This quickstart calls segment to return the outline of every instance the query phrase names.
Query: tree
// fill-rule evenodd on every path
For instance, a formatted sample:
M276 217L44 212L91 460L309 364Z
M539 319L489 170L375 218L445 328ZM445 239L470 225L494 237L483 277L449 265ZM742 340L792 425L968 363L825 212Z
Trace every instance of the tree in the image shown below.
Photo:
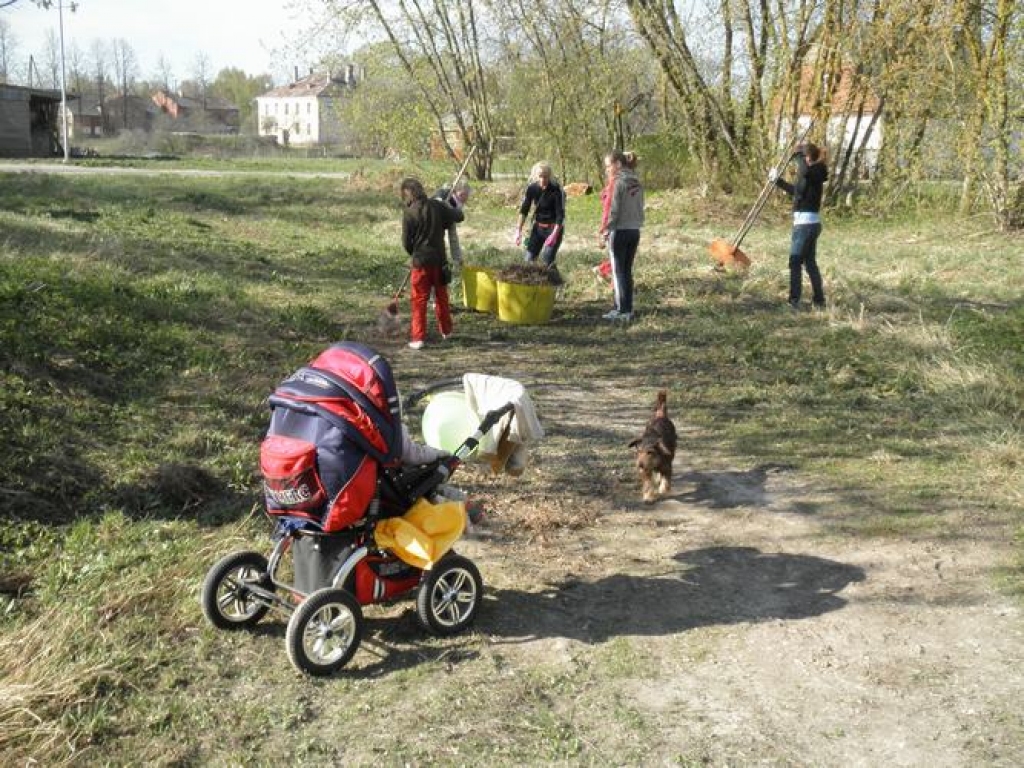
M400 0L396 3L386 3L375 0L317 0L325 16L340 35L342 28L353 25L372 33L381 32L390 44L409 81L415 88L421 102L433 118L435 133L450 156L457 156L449 132L452 125L465 145L475 144L478 149L472 161L477 179L490 178L495 146L495 134L490 88L484 55L482 34L486 28L486 20L479 15L485 10L482 4L467 0Z
M171 92L174 79L173 67L170 62L162 52L158 56L156 64L156 69L154 79L160 88L167 92Z
M196 91L191 96L199 99L202 103L204 114L206 109L206 102L207 94L210 82L211 70L211 64L209 56L204 52L199 52L194 59L192 67L192 82Z
M60 87L60 74L61 68L60 45L59 36L54 28L48 28L44 42L43 65L48 79L44 85L55 90Z
M366 46L355 53L353 57L363 76L356 86L348 91L338 106L340 121L349 128L352 148L357 153L380 157L393 153L408 157L422 156L429 151L429 135L436 122L434 116L424 102L416 85L409 80L406 69L390 42L382 42Z
M18 47L18 41L6 19L0 18L0 83L8 83L14 78L14 63Z
M106 100L109 65L107 45L100 39L94 39L90 45L89 54L89 60L92 72L93 84L97 98L97 102L101 107ZM101 131L105 134L109 129L109 116L102 112L101 117Z
M594 178L602 178L604 153L632 141L635 131L653 129L646 117L650 115L657 80L647 52L629 44L628 18L621 13L619 0L549 0L541 17L526 0L491 3L498 25L502 55L497 69L505 75L500 78L497 117L500 125L519 136L519 148L531 157L548 157L557 165L560 174L589 174Z
M969 86L957 94L957 112L964 127L959 153L964 163L964 179L960 211L970 211L979 182L983 185L993 212L1001 228L1011 228L1019 215L1015 210L1015 193L1012 182L1011 149L1020 114L1014 115L1010 107L1013 71L1022 64L1022 10L1019 2L1010 0L955 0L948 42L948 52L951 60L964 64L962 74Z
M254 115L254 101L256 97L272 88L272 79L266 74L251 76L247 75L243 70L236 68L225 68L220 71L210 87L212 93L238 106L240 123L244 131L250 132L255 130Z
M121 96L121 115L113 118L119 117L122 128L128 128L128 97L138 75L138 63L132 46L123 38L118 38L111 41L110 48L114 77Z

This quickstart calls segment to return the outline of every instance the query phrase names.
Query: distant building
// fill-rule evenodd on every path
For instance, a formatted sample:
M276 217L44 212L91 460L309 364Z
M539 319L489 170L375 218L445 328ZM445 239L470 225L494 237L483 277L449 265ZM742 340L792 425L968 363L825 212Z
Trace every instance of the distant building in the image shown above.
M831 94L827 106L828 117L825 134L828 145L843 150L852 145L859 150L863 144L863 170L870 175L876 168L884 134L883 104L872 89L863 87L852 66L846 65L841 68L834 81L814 82L813 68L807 66L801 72L800 92L796 110L798 129L806 127L812 119L812 115L822 113L821 94Z
M63 154L61 142L62 127L60 121L61 92L57 90L0 84L0 157L50 157Z
M240 125L239 107L223 99L214 96L198 97L190 97L161 89L152 95L152 102L174 123L176 128L190 131L220 133L237 133Z
M155 120L161 111L151 98L129 94L110 97L103 104L103 119L105 130L110 133L117 133L124 130L135 131L151 131Z
M356 86L356 71L354 65L347 65L339 76L323 73L311 73L302 79L297 77L291 84L273 89L257 97L256 126L258 135L275 137L282 145L336 145L346 143L346 134L339 115L340 102L346 92Z
M449 114L444 116L442 123L444 133L443 135L436 129L430 134L430 157L435 160L448 158L450 146L457 160L462 160L468 148L466 144L466 137L463 132L456 115ZM473 138L472 118L466 114L463 118L463 124L467 125L470 134L469 139Z
M88 138L98 138L104 136L103 123L103 110L99 100L95 95L80 94L74 102L69 105L69 135L77 140Z

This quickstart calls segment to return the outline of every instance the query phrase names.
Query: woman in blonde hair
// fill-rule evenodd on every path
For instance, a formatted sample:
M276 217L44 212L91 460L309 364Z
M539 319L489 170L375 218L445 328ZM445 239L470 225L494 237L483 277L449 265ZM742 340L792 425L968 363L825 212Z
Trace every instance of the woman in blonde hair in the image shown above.
M517 246L522 243L523 228L531 209L534 211L532 224L525 248L527 261L534 262L540 257L545 266L552 266L562 240L565 209L565 199L562 187L553 176L550 164L542 161L535 164L531 171L529 182L519 209L519 217L514 241Z

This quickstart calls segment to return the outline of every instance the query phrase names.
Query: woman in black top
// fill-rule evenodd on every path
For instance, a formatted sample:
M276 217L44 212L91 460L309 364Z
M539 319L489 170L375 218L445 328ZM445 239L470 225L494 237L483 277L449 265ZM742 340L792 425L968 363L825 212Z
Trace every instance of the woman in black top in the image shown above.
M520 214L516 231L515 242L517 246L521 244L524 225L531 209L534 209L533 223L526 244L526 261L535 262L539 255L545 266L552 266L562 240L565 208L564 193L561 186L554 178L549 163L539 162L531 170L530 181L527 187L519 210Z
M822 279L816 260L816 244L822 229L820 210L824 184L829 176L821 148L812 143L800 146L792 158L796 161L796 176L792 184L778 177L774 169L769 174L769 179L793 197L793 226L789 261L790 279L789 304L794 308L799 307L801 295L802 267L806 269L811 282L813 303L816 308L825 308L825 298Z

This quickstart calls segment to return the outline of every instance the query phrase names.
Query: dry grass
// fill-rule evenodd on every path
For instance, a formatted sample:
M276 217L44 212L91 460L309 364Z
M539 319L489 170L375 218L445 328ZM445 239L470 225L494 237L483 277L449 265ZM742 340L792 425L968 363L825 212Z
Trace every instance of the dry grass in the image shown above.
M95 712L97 699L107 696L113 689L127 686L127 680L116 663L102 658L104 650L82 641L96 630L89 622L74 618L60 608L55 608L22 627L18 632L0 635L0 750L9 764L33 762L37 756L45 755L47 764L58 765L69 764L80 759L90 742L91 714Z

